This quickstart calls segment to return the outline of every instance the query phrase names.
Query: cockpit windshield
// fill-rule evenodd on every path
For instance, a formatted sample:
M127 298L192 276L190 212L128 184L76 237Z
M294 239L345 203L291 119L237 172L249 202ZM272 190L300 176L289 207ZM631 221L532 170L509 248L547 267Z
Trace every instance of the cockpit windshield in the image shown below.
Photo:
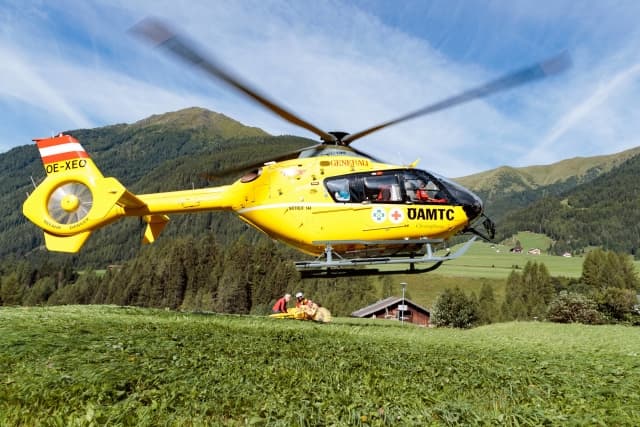
M463 187L459 184L455 182L437 174L433 173L432 175L442 183L442 185L446 187L451 195L457 199L461 203L467 205L476 205L481 206L482 204L481 199L475 194L469 190Z

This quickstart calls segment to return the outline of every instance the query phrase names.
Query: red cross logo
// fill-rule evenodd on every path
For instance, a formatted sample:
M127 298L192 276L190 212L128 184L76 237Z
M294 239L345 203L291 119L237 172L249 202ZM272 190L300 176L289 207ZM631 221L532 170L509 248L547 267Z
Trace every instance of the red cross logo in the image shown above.
M395 208L393 209L392 209L389 216L390 216L390 221L394 223L399 223L404 219L404 215L402 211L399 209Z

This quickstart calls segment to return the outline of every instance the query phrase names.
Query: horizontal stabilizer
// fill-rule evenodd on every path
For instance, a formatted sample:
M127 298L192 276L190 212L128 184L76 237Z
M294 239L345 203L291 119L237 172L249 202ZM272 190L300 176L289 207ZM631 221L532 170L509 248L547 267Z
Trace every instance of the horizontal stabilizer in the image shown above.
M140 208L146 205L145 203L132 193L127 190L125 190L120 197L117 203L121 206L128 208Z
M97 193L94 197L94 205L91 212L91 217L95 219L105 218L114 205L119 204L126 207L141 207L145 204L127 190L117 179L109 177L97 180L96 185Z

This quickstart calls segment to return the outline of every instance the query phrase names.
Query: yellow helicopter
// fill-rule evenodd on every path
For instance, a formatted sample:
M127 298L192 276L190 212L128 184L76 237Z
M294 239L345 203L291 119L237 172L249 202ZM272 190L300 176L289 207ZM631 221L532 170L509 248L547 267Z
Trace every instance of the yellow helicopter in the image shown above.
M403 272L417 273L433 270L445 261L461 256L477 236L490 240L496 231L493 222L483 214L483 202L470 191L450 180L412 165L394 165L378 160L351 146L352 142L383 128L479 98L563 71L568 65L568 58L563 54L519 70L475 88L395 119L352 134L323 131L272 101L226 70L224 66L200 53L192 44L157 20L147 19L131 29L135 34L169 52L207 74L225 82L284 119L319 136L320 143L270 159L240 166L226 173L245 174L231 185L179 191L137 195L130 192L116 178L104 177L77 139L66 134L35 140L47 175L22 205L24 215L44 231L46 247L52 251L77 253L94 230L125 216L139 216L147 223L142 242L150 243L156 240L169 220L169 214L224 210L233 211L240 219L268 235L316 258L295 263L302 276L397 273L396 267L405 265ZM449 238L462 233L475 234L453 254L448 247ZM483 223L483 233L473 228L476 223ZM380 265L392 265L381 270Z

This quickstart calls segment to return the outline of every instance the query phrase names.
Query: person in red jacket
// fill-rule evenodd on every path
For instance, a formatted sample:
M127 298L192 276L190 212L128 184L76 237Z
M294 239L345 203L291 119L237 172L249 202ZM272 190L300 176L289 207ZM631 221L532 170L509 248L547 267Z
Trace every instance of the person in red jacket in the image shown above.
M273 313L287 313L287 304L292 296L288 293L284 295L284 296L277 300L272 309Z

